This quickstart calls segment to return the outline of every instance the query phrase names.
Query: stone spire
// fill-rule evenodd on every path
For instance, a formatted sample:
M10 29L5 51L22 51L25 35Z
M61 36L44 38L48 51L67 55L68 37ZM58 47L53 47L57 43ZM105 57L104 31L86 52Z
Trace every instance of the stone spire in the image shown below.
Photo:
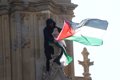
M92 80L90 76L91 74L89 72L89 68L92 64L93 65L94 62L90 62L90 59L88 57L89 53L86 48L84 48L82 53L83 57L83 61L79 61L78 60L79 64L83 66L84 71L83 76L84 74L83 80Z

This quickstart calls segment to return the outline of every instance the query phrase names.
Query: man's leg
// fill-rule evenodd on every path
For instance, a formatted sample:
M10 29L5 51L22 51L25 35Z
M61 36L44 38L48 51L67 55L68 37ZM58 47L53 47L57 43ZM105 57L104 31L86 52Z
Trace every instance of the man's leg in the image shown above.
M50 59L47 59L46 62L46 71L49 72L50 68Z

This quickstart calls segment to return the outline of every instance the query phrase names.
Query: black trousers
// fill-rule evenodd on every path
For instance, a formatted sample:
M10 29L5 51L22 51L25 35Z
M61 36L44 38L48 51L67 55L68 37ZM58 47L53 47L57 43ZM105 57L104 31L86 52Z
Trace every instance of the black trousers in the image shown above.
M53 47L49 46L50 47L46 47L45 51L46 61L46 71L49 71L50 69L50 60L53 58L51 57L54 53L54 51Z
M45 54L46 52L46 71L49 71L50 69L50 60L52 59L51 55L54 54L54 48L52 47L50 48L47 50L46 50ZM60 55L57 56L53 61L57 63L59 65L61 65L60 60L60 59L62 56L64 51L63 47L58 44L60 43L55 43L57 46L58 47L62 50L61 51Z

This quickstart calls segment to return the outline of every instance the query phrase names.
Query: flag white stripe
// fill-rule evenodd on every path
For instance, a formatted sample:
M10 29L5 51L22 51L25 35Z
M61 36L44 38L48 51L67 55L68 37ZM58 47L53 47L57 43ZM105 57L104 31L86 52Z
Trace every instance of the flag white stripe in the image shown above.
M79 31L74 35L81 35L85 36L99 38L100 40L103 36L106 30L104 30L96 28L84 26L80 28Z

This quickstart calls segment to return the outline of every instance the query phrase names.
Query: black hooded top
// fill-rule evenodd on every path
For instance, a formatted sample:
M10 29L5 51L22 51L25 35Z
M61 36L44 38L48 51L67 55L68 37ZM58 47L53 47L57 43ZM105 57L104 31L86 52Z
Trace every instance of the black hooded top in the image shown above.
M54 54L54 49L53 48L50 44L50 43L54 43L54 37L52 35L54 28L57 28L60 33L61 29L57 27L55 21L54 21L51 19L47 19L46 22L46 27L44 29L44 46L45 54L47 58L51 59L51 54ZM51 23L53 24L53 27L50 27Z

